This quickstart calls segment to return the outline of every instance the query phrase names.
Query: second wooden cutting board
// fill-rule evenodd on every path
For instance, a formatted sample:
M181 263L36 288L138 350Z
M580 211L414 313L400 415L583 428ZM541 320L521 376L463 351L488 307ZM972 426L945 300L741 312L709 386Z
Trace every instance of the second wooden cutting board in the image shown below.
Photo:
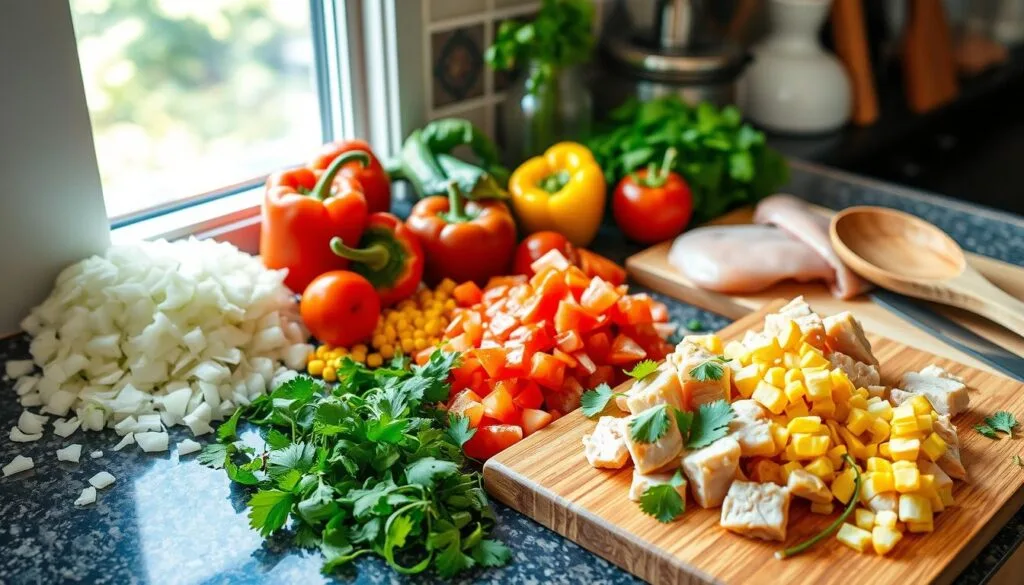
M872 331L878 334L899 339L906 344L991 372L992 368L932 337L920 329L873 302L866 296L846 301L834 298L823 284L785 282L758 293L730 295L702 289L693 284L668 263L668 253L671 243L667 242L652 247L628 258L626 262L627 271L636 282L669 296L730 318L737 319L761 308L775 299L802 295L824 315L850 310ZM982 317L954 308L932 305L936 310L985 338L1019 355L1024 357L1024 338ZM968 261L997 286L1019 298L1024 298L1024 268L969 253ZM710 223L716 225L750 224L753 210L744 208L725 215ZM823 214L832 214L829 209L815 208Z

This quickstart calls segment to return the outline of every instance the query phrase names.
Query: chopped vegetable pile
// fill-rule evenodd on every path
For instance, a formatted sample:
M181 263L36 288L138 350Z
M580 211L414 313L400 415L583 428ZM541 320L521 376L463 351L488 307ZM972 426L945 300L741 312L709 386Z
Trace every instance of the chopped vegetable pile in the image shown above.
M325 555L325 573L365 554L376 554L401 574L418 573L432 568L446 578L476 566L497 566L506 563L512 554L502 543L488 538L495 522L477 472L464 472L461 446L475 435L466 419L431 407L448 399L450 370L458 365L459 355L435 351L424 364L408 368L405 358L396 357L386 366L372 371L346 357L340 363L337 386L329 387L309 376L298 376L236 413L217 430L221 443L208 446L199 457L202 462L225 470L231 480L255 490L247 502L251 526L266 537L290 526L298 546L318 549ZM238 437L238 423L245 420L263 429L265 445L255 448Z

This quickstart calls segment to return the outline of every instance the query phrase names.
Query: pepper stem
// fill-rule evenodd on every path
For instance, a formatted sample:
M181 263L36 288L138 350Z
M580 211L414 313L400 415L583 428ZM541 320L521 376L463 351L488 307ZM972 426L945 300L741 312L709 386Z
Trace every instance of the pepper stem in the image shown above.
M310 192L310 196L318 200L322 201L326 199L330 196L331 187L335 177L342 167L349 162L356 161L360 162L361 166L365 168L369 165L370 161L369 153L361 150L354 150L342 154L333 161L324 172L313 188Z
M664 185L668 178L671 172L672 166L677 158L678 152L673 146L666 150L662 163L659 169L652 166L648 168L648 172L645 178L645 186L651 188L658 188Z
M571 176L569 172L565 170L560 170L545 177L540 181L539 186L545 191L550 194L554 194L563 189L570 180Z
M449 208L448 212L443 215L444 219L449 223L462 223L471 219L465 212L464 200L456 181L452 181L448 183L448 192Z
M388 263L390 259L390 253L384 244L375 243L365 248L358 249L347 246L340 237L333 237L330 242L330 247L333 253L343 258L366 265L370 270L375 271L383 269Z

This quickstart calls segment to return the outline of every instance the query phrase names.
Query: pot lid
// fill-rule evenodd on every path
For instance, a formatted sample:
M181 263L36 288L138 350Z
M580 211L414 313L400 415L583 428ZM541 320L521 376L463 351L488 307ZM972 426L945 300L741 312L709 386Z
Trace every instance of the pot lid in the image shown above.
M684 49L661 48L649 41L650 35L612 35L602 44L602 51L612 68L626 74L643 79L673 83L689 83L716 82L734 79L738 75L749 60L748 52L739 45L726 41L695 42Z

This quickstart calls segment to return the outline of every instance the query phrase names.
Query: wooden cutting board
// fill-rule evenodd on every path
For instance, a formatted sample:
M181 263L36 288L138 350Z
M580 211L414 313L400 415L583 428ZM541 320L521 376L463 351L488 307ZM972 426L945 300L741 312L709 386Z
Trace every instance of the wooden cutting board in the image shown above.
M803 555L780 562L772 556L782 545L749 539L725 531L718 525L720 509L701 510L689 496L686 513L674 523L662 524L643 514L627 496L633 469L601 470L590 467L583 454L582 439L596 424L576 410L490 459L484 466L484 485L490 494L542 524L643 579L653 583L717 583L885 585L951 582L1024 503L1024 470L1011 463L1012 455L1024 453L1024 439L991 441L970 429L995 410L1008 410L1024 421L1024 385L872 334L870 338L881 364L882 380L890 384L904 372L936 364L964 378L972 391L970 410L955 419L972 484L957 483L954 492L957 505L936 516L934 534L906 536L887 557L859 554L830 538ZM801 542L829 524L835 516L810 515L807 502L794 500L785 547ZM726 340L740 338L747 329L760 329L764 314L781 306L781 301L737 321L719 333Z
M864 296L846 301L833 298L824 284L784 282L759 293L732 295L700 289L667 262L671 242L664 242L630 257L626 261L627 270L636 282L674 298L733 319L749 314L775 299L802 295L824 315L850 310L873 332L896 339L906 344L992 372L992 368L938 340ZM1024 338L982 317L954 308L932 304L932 308L978 334L1019 355L1024 356ZM1019 298L1024 298L1024 268L974 254L967 254L969 262L996 285ZM725 215L710 223L714 225L748 224L752 222L752 208L743 208ZM815 207L823 215L833 214L831 210Z

